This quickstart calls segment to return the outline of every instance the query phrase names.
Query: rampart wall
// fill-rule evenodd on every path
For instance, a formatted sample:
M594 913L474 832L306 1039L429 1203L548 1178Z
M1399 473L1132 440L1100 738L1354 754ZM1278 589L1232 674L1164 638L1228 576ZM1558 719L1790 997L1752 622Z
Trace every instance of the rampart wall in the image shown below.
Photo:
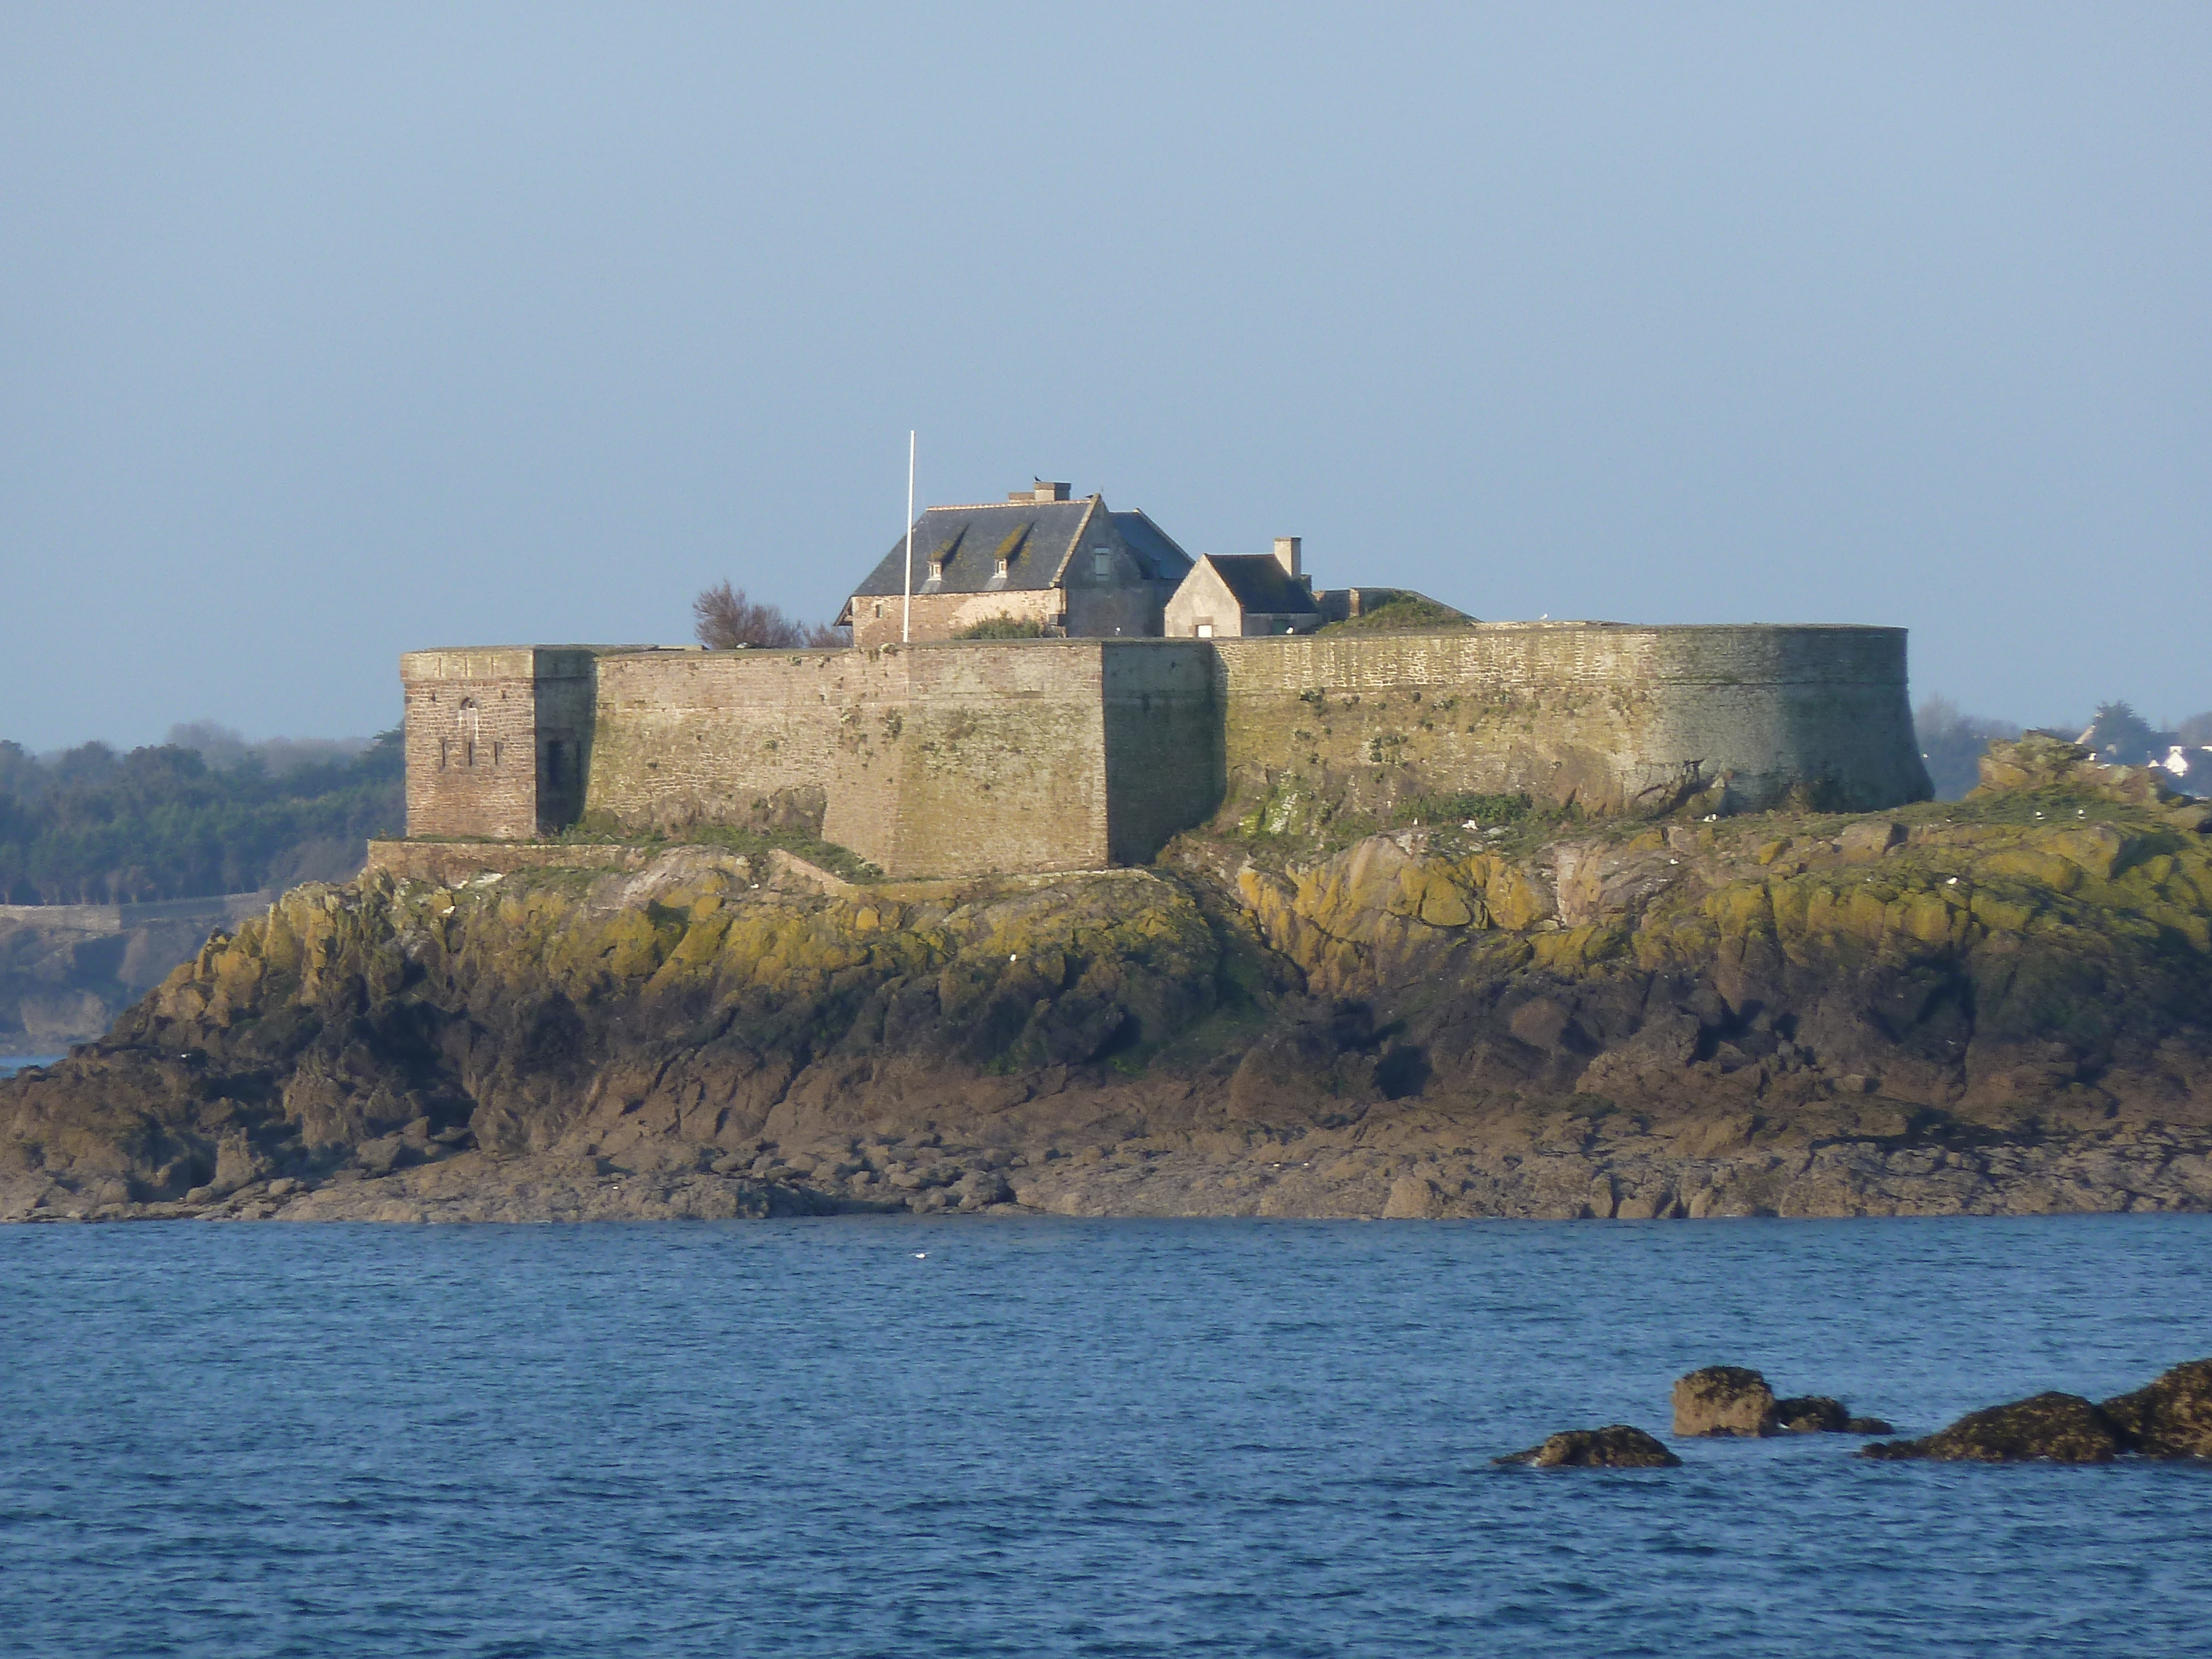
M714 823L803 830L849 848L894 876L954 876L1103 867L1148 861L1170 836L1227 808L1239 817L1299 797L1381 817L1411 800L1519 792L1606 813L1759 809L1798 792L1814 804L1871 811L1927 793L1907 705L1902 629L1517 623L1418 634L1170 641L1084 638L788 652L552 648L415 653L406 658L410 835L524 840L586 818L640 833Z
M1853 627L1669 626L1488 624L1436 633L1218 640L1225 769L1239 799L1291 783L1383 812L1415 796L1515 793L1605 813L1669 811L1698 796L1715 811L1777 805L1794 790L1842 807L1872 811L1929 793L1914 738L1906 687L1905 629Z
M702 823L804 828L895 873L960 875L1021 870L1088 868L1149 859L1168 836L1206 814L1206 776L1156 748L1159 735L1206 726L1212 700L1212 664L1200 653L1172 649L1109 663L1113 641L1072 640L945 643L878 650L635 653L600 659L597 724L586 811L622 826L668 831ZM1152 742L1130 741L1136 727L1155 733Z

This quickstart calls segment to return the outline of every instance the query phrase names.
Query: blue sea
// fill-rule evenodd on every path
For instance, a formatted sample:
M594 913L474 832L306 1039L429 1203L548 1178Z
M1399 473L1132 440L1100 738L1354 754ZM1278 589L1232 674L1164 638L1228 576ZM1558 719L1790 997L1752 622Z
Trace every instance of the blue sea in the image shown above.
M1672 1378L1711 1362L1757 1365L1783 1390L1831 1393L1912 1431L2048 1387L2104 1396L2212 1349L2212 1223L2188 1217L2009 1221L1362 1224L952 1219L453 1228L176 1223L0 1228L0 1650L47 1655L337 1656L1109 1655L2132 1655L2204 1652L2212 1620L2212 1468L2133 1463L2096 1468L1873 1464L1841 1436L1679 1444L1685 1468L1647 1472L1498 1469L1489 1461L1563 1427L1630 1422L1664 1434Z

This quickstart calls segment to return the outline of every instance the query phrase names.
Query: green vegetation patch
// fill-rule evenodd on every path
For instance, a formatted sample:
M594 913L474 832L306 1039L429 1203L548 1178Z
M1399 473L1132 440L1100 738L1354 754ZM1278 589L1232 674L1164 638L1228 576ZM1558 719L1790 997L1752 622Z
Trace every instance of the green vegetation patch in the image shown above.
M684 845L709 847L754 858L763 858L772 849L780 849L819 866L848 881L858 883L882 880L882 870L850 850L796 829L757 829L718 825L693 825L675 832L641 832L625 829L605 812L592 812L556 838L560 844L634 847L655 854Z
M1017 618L1005 612L978 622L956 632L952 636L956 640L1012 640L1040 639L1047 636L1043 623L1035 620Z
M1329 623L1316 631L1320 635L1419 630L1474 625L1474 620L1457 610L1418 594L1405 594L1370 609L1359 617Z

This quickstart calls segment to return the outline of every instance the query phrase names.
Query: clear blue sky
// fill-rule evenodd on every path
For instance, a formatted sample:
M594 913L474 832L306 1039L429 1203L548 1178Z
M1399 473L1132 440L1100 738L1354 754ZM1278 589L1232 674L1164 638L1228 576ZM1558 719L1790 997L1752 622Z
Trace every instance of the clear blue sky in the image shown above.
M691 594L722 577L804 614L827 616L902 528L907 428L920 427L926 501L988 500L1039 474L1150 512L1191 551L1253 551L1297 533L1321 580L1409 584L1486 617L1888 622L1911 627L1915 689L2031 723L2072 719L2114 695L2169 719L2212 707L2212 18L2204 5L775 7L13 4L0 7L0 732L33 745L154 740L174 720L211 716L255 735L366 732L396 720L398 652L456 642L685 640Z

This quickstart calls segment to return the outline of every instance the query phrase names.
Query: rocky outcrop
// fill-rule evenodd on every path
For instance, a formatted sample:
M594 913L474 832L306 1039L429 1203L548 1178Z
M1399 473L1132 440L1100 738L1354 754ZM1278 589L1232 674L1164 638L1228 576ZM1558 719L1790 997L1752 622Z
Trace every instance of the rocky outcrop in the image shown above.
M2176 1365L2143 1389L2096 1404L2081 1396L2056 1391L1970 1413L1936 1434L1913 1440L1879 1443L1861 1449L1860 1455L1887 1460L2106 1462L2126 1454L2157 1458L2212 1458L2212 1358Z
M2029 1399L1970 1413L1937 1434L1916 1440L1877 1443L1860 1449L1860 1455L1881 1459L1933 1459L1937 1461L2107 1462L2130 1449L2112 1421L2087 1400L2070 1394L2047 1391Z
M1890 1424L1878 1418L1851 1416L1842 1401L1828 1396L1804 1396L1778 1400L1775 1403L1775 1417L1780 1431L1795 1433L1826 1432L1886 1436L1895 1431Z
M1538 1467L1657 1468L1679 1467L1682 1460L1650 1434L1632 1426L1617 1425L1597 1429L1560 1431L1549 1436L1539 1446L1494 1459L1496 1464Z
M2144 1389L2103 1401L2100 1409L2136 1452L2155 1457L2212 1457L2212 1359L2194 1361L2171 1369Z
M1459 822L1326 844L1187 838L1159 866L1041 881L852 884L710 847L640 848L617 868L471 871L459 842L419 872L301 889L200 951L94 1045L0 1085L0 1216L460 1214L471 1182L484 1212L521 1216L802 1206L1117 1214L1669 1218L2207 1209L2212 1198L2212 861L2202 810L2070 770L2021 790L1856 819L1796 814L1641 825Z
M1672 1393L1674 1433L1682 1437L1765 1437L1779 1431L1775 1396L1759 1371L1733 1366L1712 1366L1693 1371L1675 1381Z
M1796 1396L1778 1400L1761 1372L1741 1367L1712 1365L1678 1378L1672 1393L1674 1433L1685 1437L1766 1437L1782 1433L1830 1432L1886 1435L1893 1431L1881 1419L1852 1416L1841 1401L1827 1396Z

